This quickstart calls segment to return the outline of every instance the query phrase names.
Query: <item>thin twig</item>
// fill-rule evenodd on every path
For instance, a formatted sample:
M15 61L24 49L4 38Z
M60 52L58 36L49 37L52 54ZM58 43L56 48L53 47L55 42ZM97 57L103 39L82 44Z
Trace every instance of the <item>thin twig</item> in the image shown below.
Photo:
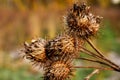
M101 60L105 60L103 58L99 56L92 52L88 52L84 50L81 50L81 52L83 52L93 57L103 59ZM109 66L112 66L108 63L102 62L100 60L100 64L103 63L106 65L107 63L107 66L111 67ZM81 57L81 59L82 59L82 58ZM93 62L93 61L92 60L92 62Z
M94 45L90 39L86 38L86 40L90 45L100 56L104 58L109 62L117 67L119 67L119 66L115 64L106 58L102 53L102 52L97 49Z
M116 64L106 58L102 53L102 52L99 51L94 45L90 39L86 38L85 38L89 45L102 57L103 57L103 59L110 63L112 67L113 65L114 69L117 69L115 70L120 72L120 67Z
M116 67L107 62L107 63L103 61L104 62L100 61L94 61L96 60L92 61L94 60L83 58L85 59L81 58L83 60L85 60L98 63L103 64L109 67L113 68L113 70L120 72L118 68L117 70ZM84 48L84 50L80 50L83 52L93 57L99 58L106 61L106 59L105 59L100 56L99 56L92 52ZM88 51L88 52L87 53L87 51ZM79 59L80 59L80 58L79 57Z
M82 49L80 51L89 55L93 57L104 59L102 57L88 50L81 46Z
M92 52L89 50L81 46L80 46L82 49L80 51L89 55L93 57L99 58L106 61L107 63L108 61L107 62L106 59L98 55L93 52Z
M79 59L88 61L95 62L101 64L108 66L110 66L110 65L100 61L96 60L94 60L86 58L76 58Z
M117 70L117 69L110 65L106 63L96 60L94 60L86 58L76 58L79 59L89 61L101 64L105 65L112 68L110 69L112 70L120 72Z
M113 70L110 68L105 68L94 66L74 66L74 68L90 68L103 70Z
M89 45L102 57L105 57L94 45L91 41L90 39L86 38L85 38Z
M99 58L103 60L105 60L103 58L99 56L92 52L88 52L84 50L81 50L81 52L85 53L93 57L98 59ZM108 63L102 62L109 65L110 66L112 66Z
M94 75L98 73L99 73L100 70L98 69L96 69L86 77L85 78L84 80L88 80Z

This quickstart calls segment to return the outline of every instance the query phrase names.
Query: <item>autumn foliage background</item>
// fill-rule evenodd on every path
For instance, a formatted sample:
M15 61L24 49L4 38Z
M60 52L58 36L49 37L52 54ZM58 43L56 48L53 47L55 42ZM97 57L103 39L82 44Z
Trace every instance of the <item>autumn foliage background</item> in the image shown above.
M66 12L69 8L74 2L76 0L0 0L0 80L42 80L42 71L38 71L38 70L33 68L29 63L25 62L22 61L19 57L19 53L23 46L23 42L26 41L30 42L30 40L36 38L40 37L50 39L54 38L56 35L64 31L64 27L65 25L63 20L63 16L67 13ZM101 25L101 29L97 37L96 36L94 42L98 47L98 48L104 52L106 56L119 65L120 65L120 1L116 2L114 2L118 0L86 0L83 2L87 2L91 7L91 9L93 13L98 15L103 16L102 24ZM119 75L120 73L109 71L103 71L97 75L96 75L90 80L120 80L120 76ZM72 79L75 80L83 80L84 77L92 71L92 69L79 69L76 74L76 76ZM86 64L88 65L92 63L82 61L77 63L82 64ZM81 1L83 0L79 0L77 1Z

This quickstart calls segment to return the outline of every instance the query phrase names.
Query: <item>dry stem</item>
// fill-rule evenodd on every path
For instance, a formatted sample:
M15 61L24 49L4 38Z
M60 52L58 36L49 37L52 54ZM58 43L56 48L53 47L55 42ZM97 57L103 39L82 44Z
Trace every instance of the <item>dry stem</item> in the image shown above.
M77 58L79 59L89 61L101 64L112 68L108 68L111 70L115 70L116 72L116 69L113 69L115 68L110 65L101 61L89 59L87 58Z
M97 61L93 60L95 61L89 59L83 58L85 59L81 58L78 58L80 59L87 60L93 62L95 62L106 65L106 66L114 68L115 67L111 66L112 65L103 61ZM84 50L81 50L81 52L83 52L93 57L98 59L99 58L103 60L105 60L103 58L99 56L92 52L90 53Z
M110 68L104 68L96 66L74 66L74 68L90 68L102 70L113 70Z
M103 59L109 63L110 63L114 70L120 72L120 67L116 64L106 58L102 53L102 52L99 51L94 45L90 39L86 38L85 38L89 45L99 54L102 58Z
M86 77L85 78L84 80L88 80L94 75L98 73L99 73L100 70L98 69L96 69Z

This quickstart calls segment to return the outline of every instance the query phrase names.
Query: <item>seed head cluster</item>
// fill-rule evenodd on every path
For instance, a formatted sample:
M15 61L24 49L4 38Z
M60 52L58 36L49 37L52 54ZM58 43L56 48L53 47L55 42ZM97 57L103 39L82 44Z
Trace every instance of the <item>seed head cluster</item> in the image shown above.
M74 70L73 64L74 60L75 59L76 59L79 54L80 48L81 50L80 46L83 46L85 41L84 40L85 37L88 38L95 35L97 32L98 31L101 18L99 16L95 16L91 13L89 11L89 6L88 8L85 4L81 4L75 3L71 9L68 12L66 16L66 21L67 25L66 32L68 33L64 33L51 40L46 41L46 40L39 38L41 39L32 40L30 44L27 43L27 41L24 45L24 51L23 49L24 54L24 57L29 60L33 63L36 64L41 64L39 65L40 69L42 67L45 73L44 74L44 80L66 80L70 79L70 76L73 76Z

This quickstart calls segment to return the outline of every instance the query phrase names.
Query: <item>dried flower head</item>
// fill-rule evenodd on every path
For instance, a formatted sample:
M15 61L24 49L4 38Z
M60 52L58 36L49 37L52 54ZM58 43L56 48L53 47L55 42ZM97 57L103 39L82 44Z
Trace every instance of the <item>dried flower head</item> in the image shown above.
M101 17L93 15L94 14L90 13L89 8L91 7L86 6L86 5L85 3L80 5L79 3L75 3L73 6L68 12L65 18L65 21L68 27L68 31L73 35L77 35L79 37L85 38L84 37L88 38L95 35L99 29L99 25L101 20Z
M40 67L42 67L46 65L49 65L50 64L50 60L48 59L47 58L45 52L45 48L44 47L46 43L47 42L43 39L38 39L36 40L32 40L30 44L29 45L26 41L24 44L24 48L23 53L24 51L24 57L29 60L35 65L40 65Z
M72 66L69 62L67 62L69 63L65 62L58 61L51 64L51 65L47 67L44 75L44 80L64 80L68 79L75 74L73 74L74 72L74 70Z
M57 60L61 58L62 57L70 58L71 57L76 55L76 50L75 45L76 47L74 38L71 37L67 35L61 35L52 40L48 41L48 42L45 47L46 48L45 52L46 50L46 54L48 58L55 60L56 59Z

